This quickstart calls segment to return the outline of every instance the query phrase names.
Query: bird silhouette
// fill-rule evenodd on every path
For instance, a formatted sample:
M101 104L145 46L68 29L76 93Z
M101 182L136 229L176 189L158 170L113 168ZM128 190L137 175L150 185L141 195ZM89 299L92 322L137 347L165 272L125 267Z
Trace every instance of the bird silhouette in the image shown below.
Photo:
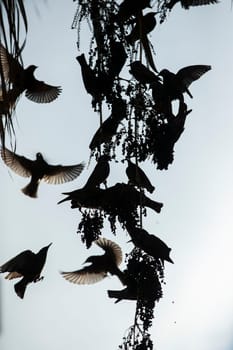
M148 192L153 193L153 192L155 188L151 183L147 176L141 168L137 165L128 160L128 165L126 169L126 173L130 184L140 187L145 188Z
M85 188L94 188L99 187L101 183L105 183L106 180L109 175L110 171L109 160L110 160L109 156L105 155L101 155L103 156L100 156L94 169L87 181L84 187Z
M152 83L158 81L160 78L153 72L144 65L139 61L135 61L130 64L130 72L134 77L136 80L143 84Z
M11 279L23 277L19 282L14 285L14 288L17 295L22 299L24 298L25 291L28 284L32 282L37 282L44 278L40 276L41 272L44 266L46 259L48 250L52 243L48 244L50 245L44 247L36 254L29 250L25 250L1 266L0 267L0 273L10 272L5 278L11 280Z
M191 98L193 97L188 88L193 82L201 77L205 73L211 69L211 66L207 65L193 65L191 66L187 66L179 70L176 74L169 71L170 70L164 69L158 73L163 77L163 85L166 93L171 100L178 99L183 102L183 93L187 93Z
M138 15L136 24L133 28L130 34L126 36L126 40L129 44L133 45L135 41L139 40L141 37L145 36L152 31L155 27L157 22L155 16L158 13L156 12L150 12L143 16L139 16Z
M46 162L43 157L41 153L36 153L36 160L31 160L23 156L18 155L12 152L6 148L1 148L1 156L6 165L12 170L19 175L25 177L31 177L30 183L21 190L26 195L33 198L37 198L37 192L40 181L42 180L50 184L60 184L71 181L78 177L84 168L84 163L73 165L64 166L62 165L51 165Z
M102 95L106 95L111 93L111 90L113 82L113 77L108 75L107 73L99 71L98 76L97 76L94 70L90 68L87 62L84 54L80 54L82 55L76 57L76 58L79 63L81 67L81 71L84 85L87 92L88 93L93 96L93 101L98 102L101 98Z
M154 235L150 234L145 230L141 228L137 227L133 227L132 225L128 224L126 224L126 228L135 246L141 249L146 253L156 259L160 259L162 262L167 261L171 263L173 263L173 262L169 255L171 250L161 239Z
M124 46L122 43L122 42L111 40L110 43L110 51L111 55L109 64L108 68L109 76L113 78L114 78L119 75L124 65L127 58L127 55L125 51Z
M3 73L3 77L6 85L9 84L12 88L14 92L14 95L19 96L24 92L26 97L30 100L37 103L48 103L54 101L58 97L62 90L61 87L49 85L42 81L37 80L34 76L34 72L38 67L34 65L31 65L24 69L17 59L16 59L7 51L3 45L0 45L0 57L1 65Z
M170 0L170 2L166 4L166 6L170 11L176 3L180 2L181 6L185 9L189 9L189 7L195 6L208 5L212 4L216 4L220 1L216 0Z
M125 0L120 4L119 9L117 16L117 20L123 22L124 22L134 15L135 16L141 11L147 7L151 9L150 0Z
M111 115L107 118L97 130L92 138L91 143L90 141L89 147L92 151L95 147L96 148L100 147L101 144L106 143L110 143L113 137L117 132L118 127L121 121L125 118L126 118L126 104L125 100L118 98L120 99L114 99L112 103L112 111Z
M96 244L106 252L102 255L92 256L88 257L84 263L91 263L82 269L74 271L68 272L61 272L63 277L70 282L77 284L92 284L100 281L106 277L109 273L118 277L123 284L125 283L124 274L118 267L122 261L122 251L120 247L114 242L103 237L93 242Z
M62 203L66 201L71 201L71 208L78 208L83 207L88 208L105 210L107 212L112 210L116 211L122 215L125 213L127 218L127 212L141 205L150 208L159 214L164 204L153 200L146 196L145 194L138 191L132 186L127 184L121 183L117 183L117 184L106 189L94 188L84 188L64 193L67 197L58 202L58 204Z

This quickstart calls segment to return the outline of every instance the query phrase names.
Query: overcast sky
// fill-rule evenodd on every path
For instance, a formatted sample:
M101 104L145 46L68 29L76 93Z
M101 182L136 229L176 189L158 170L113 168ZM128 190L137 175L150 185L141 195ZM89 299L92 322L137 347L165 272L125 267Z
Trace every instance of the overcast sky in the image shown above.
M209 64L213 68L190 87L194 98L184 97L192 111L187 118L184 134L175 146L175 160L167 171L158 171L150 161L142 165L157 190L151 198L165 203L161 213L157 214L148 209L148 215L144 220L144 227L164 240L172 248L171 257L176 264L166 264L164 295L155 309L155 317L151 331L155 350L231 350L233 346L233 285L232 262L233 225L232 220L233 188L232 184L233 166L232 152L233 142L232 92L233 88L233 21L230 0L222 0L219 4L184 10L176 5L163 24L157 26L150 37L156 52L155 62L159 70L166 68L174 72L185 66L196 64ZM125 301L115 305L113 300L107 297L107 289L122 289L119 281L113 276L95 285L79 286L67 282L59 274L59 270L71 270L79 268L88 255L102 253L98 246L86 251L75 231L81 218L78 210L71 210L68 202L57 207L57 202L64 197L60 193L80 188L96 164L93 159L90 165L74 182L56 186L40 183L39 199L29 199L20 190L29 181L9 171L1 161L0 168L1 228L0 265L26 248L36 252L43 246L53 243L48 253L47 262L42 274L46 278L41 282L28 286L23 300L17 297L13 287L14 281L0 280L2 320L2 332L0 336L0 349L5 350L19 349L30 350L62 350L93 349L99 346L102 350L117 349L128 327L134 323L135 302ZM50 164L74 164L89 160L89 144L93 134L99 126L99 118L91 108L91 98L85 91L81 77L80 67L75 58L80 53L88 54L88 27L84 24L81 34L81 52L76 49L77 32L70 28L77 4L69 0L43 1L36 8L30 0L24 2L28 10L29 30L26 46L23 55L25 66L32 64L37 65L36 77L53 85L61 85L63 89L61 96L51 104L41 105L31 102L23 96L17 106L15 123L18 153L34 160L36 152L41 152ZM121 245L124 253L129 252L133 246L128 241L126 233L119 229L115 238L106 223L103 235ZM126 180L124 165L111 163L110 185Z

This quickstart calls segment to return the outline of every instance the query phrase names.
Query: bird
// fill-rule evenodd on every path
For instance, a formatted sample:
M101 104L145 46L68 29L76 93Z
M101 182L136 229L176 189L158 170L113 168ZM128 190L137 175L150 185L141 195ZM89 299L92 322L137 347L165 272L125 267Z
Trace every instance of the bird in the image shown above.
M71 201L71 207L72 209L85 207L86 208L103 210L108 213L113 211L115 213L120 216L123 221L139 206L144 206L149 208L153 210L159 214L164 204L153 200L149 198L143 193L135 189L132 185L122 183L118 183L113 186L106 188L108 189L94 188L84 188L68 192L62 193L68 197L66 197L58 202L57 204L60 204L66 201Z
M89 177L84 187L85 188L94 188L99 187L101 183L105 183L107 178L109 175L110 171L109 160L110 160L109 156L105 155L101 155L103 156L100 156L95 167L93 171Z
M130 64L130 72L134 77L136 80L143 84L151 83L156 82L159 80L159 77L153 72L139 61L135 61Z
M126 36L126 40L129 44L133 45L135 41L139 40L142 37L146 35L152 31L155 27L157 22L155 16L158 13L156 12L150 12L143 16L139 16L137 19L136 25L133 28L130 34Z
M168 247L165 242L164 242L158 237L154 235L150 234L144 229L137 227L135 227L129 224L126 224L126 228L135 246L141 249L146 253L156 259L160 259L164 264L164 260L170 262L170 263L174 263L172 259L171 259L169 255L172 249Z
M188 7L195 6L208 5L212 4L216 4L220 1L216 0L170 0L170 2L166 4L166 6L170 11L176 3L180 2L182 8L186 9L186 10L190 8Z
M127 55L125 51L124 46L122 43L123 42L111 40L110 43L110 51L111 55L110 60L108 67L108 72L110 77L115 78L116 76L118 77L124 65L127 58Z
M201 77L205 73L211 69L211 65L190 65L192 66L187 66L181 69L176 73L171 73L168 69L164 69L159 72L159 74L163 79L163 85L165 92L171 100L178 99L183 102L183 93L187 93L191 98L193 97L188 88L193 82Z
M24 69L20 62L9 53L8 52L5 47L1 43L0 48L0 59L3 76L5 85L7 82L12 88L14 92L14 95L20 96L24 91L26 97L30 100L37 103L49 103L55 100L60 94L62 90L60 86L55 86L49 85L42 81L37 80L34 75L35 70L39 67L31 65Z
M104 279L108 274L115 275L119 278L123 285L125 282L124 274L118 267L122 261L122 251L119 245L112 241L103 237L93 242L105 251L103 255L97 255L88 257L84 263L91 263L82 269L74 271L68 272L61 272L61 275L68 281L77 284L93 284L98 282Z
M147 176L144 172L140 167L129 160L128 161L128 165L126 169L126 173L130 184L140 187L145 188L148 192L153 193L153 192L155 188L151 183Z
M79 63L81 67L82 78L83 80L84 86L87 92L88 93L93 96L93 101L97 101L98 102L101 98L102 95L106 95L111 93L112 86L113 82L113 77L104 72L100 71L97 76L94 70L90 68L87 62L84 54L82 54L78 56L77 55L76 59Z
M28 284L33 282L37 282L43 279L40 275L45 263L47 255L48 250L52 243L49 244L49 245L42 248L39 252L35 254L30 250L26 250L20 253L13 258L8 261L0 267L0 273L10 272L5 278L9 280L22 277L22 279L13 286L17 295L22 299L24 298L25 291Z
M13 152L6 148L1 148L1 156L5 164L12 170L19 175L25 177L31 177L30 183L22 189L22 192L29 197L36 198L39 184L41 180L42 180L50 184L60 184L71 181L78 177L84 168L84 163L80 163L75 165L69 165L65 166L61 165L51 165L46 162L43 157L41 153L38 152L36 155L36 159L32 160L25 157L17 154Z
M146 8L151 8L150 2L152 2L149 0L125 0L120 4L119 9L117 16L117 20L122 22L122 23L129 19L130 17L134 15L135 16L141 11Z
M126 118L126 111L127 107L126 105L126 101L120 98L118 98L113 100L112 105L112 111L111 115L107 118L97 130L92 138L92 139L89 145L90 150L100 147L101 144L106 143L110 143L112 139L113 136L116 135L118 126L123 119Z

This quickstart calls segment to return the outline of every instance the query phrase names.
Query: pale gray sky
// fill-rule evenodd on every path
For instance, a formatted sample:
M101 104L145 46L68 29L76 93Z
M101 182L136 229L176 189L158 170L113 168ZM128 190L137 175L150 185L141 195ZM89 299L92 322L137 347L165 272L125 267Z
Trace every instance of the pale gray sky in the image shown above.
M232 246L233 162L232 158L233 140L232 96L233 78L233 27L231 1L222 1L217 5L182 10L177 4L162 26L158 25L150 37L156 51L155 61L159 70L166 68L175 72L185 66L196 64L208 64L213 68L189 88L195 98L186 97L187 104L193 111L188 117L183 135L175 147L175 160L167 171L158 171L152 163L148 162L142 165L157 190L150 198L163 202L164 206L160 214L156 214L148 209L148 215L144 220L144 228L160 237L173 249L171 255L175 265L166 264L164 296L155 309L155 318L151 331L155 350L232 350L233 305ZM76 181L62 185L54 186L41 183L39 190L39 198L35 200L24 196L19 189L25 186L27 180L9 172L2 162L0 167L2 208L0 215L2 236L0 251L0 265L24 249L36 251L53 241L43 273L45 278L42 282L28 287L23 301L14 294L13 282L5 281L1 275L2 332L0 336L0 349L5 350L19 349L30 350L94 349L98 346L103 350L114 349L120 344L127 328L133 323L135 303L124 301L116 305L107 296L107 289L121 289L119 281L114 277L92 286L73 285L61 278L58 271L79 268L88 255L102 252L95 246L87 251L75 233L80 217L78 210L71 210L69 204L55 205L63 197L60 193L82 187L95 164L93 160ZM17 153L33 159L39 150L50 163L74 164L89 159L89 143L99 124L99 118L91 108L91 96L86 94L82 81L79 64L74 60L78 53L76 47L76 31L70 29L76 4L62 0L38 4L39 17L31 1L25 2L29 15L29 34L23 57L25 65L34 64L38 66L36 77L49 83L64 87L61 96L54 102L48 105L38 105L22 97L17 107L17 117L15 121L17 140ZM107 224L103 236L116 241L126 253L131 249L126 233L119 229L116 237L112 235ZM111 163L110 185L126 180L124 165ZM80 53L88 53L88 27L83 25Z

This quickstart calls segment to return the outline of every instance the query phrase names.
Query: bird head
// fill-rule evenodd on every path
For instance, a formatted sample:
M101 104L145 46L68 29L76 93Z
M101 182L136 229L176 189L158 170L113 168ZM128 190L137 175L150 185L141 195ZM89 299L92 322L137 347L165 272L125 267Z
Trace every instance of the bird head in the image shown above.
M170 71L166 69L164 69L160 71L158 75L163 77L163 78L169 75L170 75Z
M92 263L93 265L95 258L94 256L91 256L89 257L85 260L83 264L90 263Z
M39 160L43 159L43 157L41 153L39 151L36 155L36 159Z
M31 66L27 67L27 71L31 73L32 75L34 72L38 67L34 65L29 65Z
M41 249L40 249L39 253L42 254L40 253L44 254L47 254L47 252L49 248L52 244L51 242L50 244L46 246Z

